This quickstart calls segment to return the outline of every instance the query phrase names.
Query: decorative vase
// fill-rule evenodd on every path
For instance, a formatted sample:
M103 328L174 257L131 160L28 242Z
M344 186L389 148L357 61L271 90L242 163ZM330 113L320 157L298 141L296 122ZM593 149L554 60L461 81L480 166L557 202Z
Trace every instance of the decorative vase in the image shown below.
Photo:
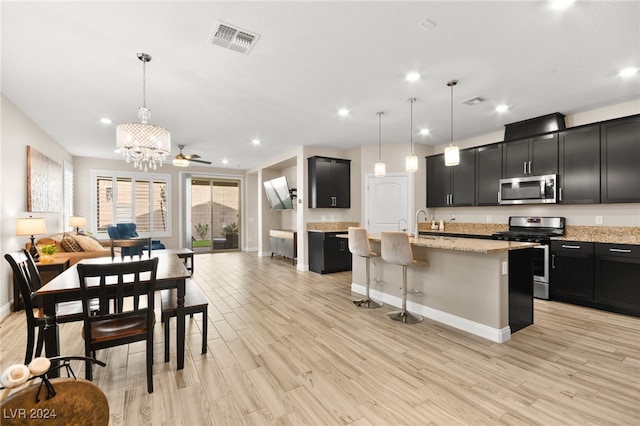
M54 258L53 255L41 254L39 259L40 263L52 263L54 262Z

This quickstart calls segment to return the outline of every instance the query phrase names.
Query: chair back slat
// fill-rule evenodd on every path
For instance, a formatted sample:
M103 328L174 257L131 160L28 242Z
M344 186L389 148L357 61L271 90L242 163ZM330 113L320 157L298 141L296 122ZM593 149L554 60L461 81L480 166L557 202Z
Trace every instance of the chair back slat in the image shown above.
M91 340L91 323L98 322L107 318L123 317L133 314L153 311L154 295L158 258L152 258L147 260L118 262L106 264L87 264L79 263L77 266L81 292L85 325L84 333L85 339ZM132 296L134 301L132 307L127 306L110 315L108 306L109 296L115 294L119 300ZM90 311L90 301L95 291L94 286L100 286L97 290L100 305L97 313ZM141 307L140 300L143 295L148 302L145 307ZM115 287L114 291L108 291Z
M8 262L13 270L14 278L17 282L23 299L27 316L27 320L29 327L33 327L35 320L33 312L35 306L36 292L41 286L40 276L34 261L31 255L28 251L24 249L20 251L6 254L5 258Z

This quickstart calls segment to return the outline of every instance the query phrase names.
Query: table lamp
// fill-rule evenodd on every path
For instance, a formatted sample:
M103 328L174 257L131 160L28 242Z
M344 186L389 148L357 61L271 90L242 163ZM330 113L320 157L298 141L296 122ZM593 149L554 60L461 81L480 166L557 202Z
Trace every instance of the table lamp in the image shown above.
M76 231L76 234L79 234L79 231L80 227L85 227L86 225L86 218L81 216L72 216L70 219L69 226L74 227L75 227Z
M35 261L38 261L39 256L35 242L35 235L46 234L47 232L44 218L38 218L31 217L27 218L18 218L16 226L16 236L30 236L31 246L29 251Z

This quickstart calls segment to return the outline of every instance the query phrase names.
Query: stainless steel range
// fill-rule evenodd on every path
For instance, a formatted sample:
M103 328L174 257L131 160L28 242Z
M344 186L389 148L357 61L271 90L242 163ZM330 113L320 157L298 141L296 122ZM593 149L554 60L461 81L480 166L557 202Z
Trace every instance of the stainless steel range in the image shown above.
M513 216L509 218L509 230L493 234L491 238L502 240L512 241L533 242L540 244L534 247L533 262L534 278L533 276L534 297L542 299L549 299L549 269L550 259L549 248L551 239L558 239L565 234L565 217L542 217L520 216Z

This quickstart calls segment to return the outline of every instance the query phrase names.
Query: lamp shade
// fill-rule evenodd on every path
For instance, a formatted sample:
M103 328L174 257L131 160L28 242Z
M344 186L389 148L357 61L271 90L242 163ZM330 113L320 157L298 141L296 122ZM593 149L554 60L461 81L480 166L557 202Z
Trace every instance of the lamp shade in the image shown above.
M177 167L188 167L189 165L189 160L188 160L184 158L176 158L174 159L173 160L173 165Z
M445 166L454 166L459 165L460 159L459 150L458 146L454 146L452 145L445 148L444 152Z
M374 168L374 173L375 177L384 177L386 173L386 166L384 162L376 162Z
M417 171L418 169L418 158L416 155L412 154L406 157L406 159L405 168L406 172L413 173Z
M29 236L43 234L47 234L46 226L44 218L36 218L31 217L27 218L18 218L16 226L16 236Z
M69 225L71 227L75 227L73 228L81 227L85 227L86 225L86 218L81 216L73 216L70 218Z

